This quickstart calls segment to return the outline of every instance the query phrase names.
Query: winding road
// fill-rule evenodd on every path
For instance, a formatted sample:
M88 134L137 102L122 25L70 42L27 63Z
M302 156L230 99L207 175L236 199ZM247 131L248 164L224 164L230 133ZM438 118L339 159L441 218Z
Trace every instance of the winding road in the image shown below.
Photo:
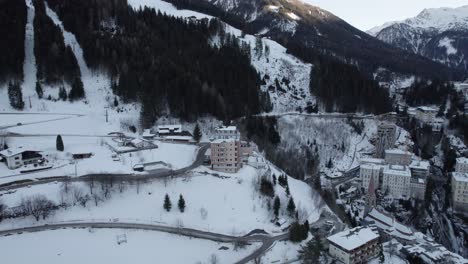
M234 263L237 264L245 264L259 257L272 247L276 241L284 240L288 238L289 234L285 233L274 236L272 236L265 234L255 234L239 237L187 228L166 226L162 225L124 222L86 222L73 222L65 223L49 224L5 230L0 230L0 236L7 236L15 234L21 234L25 232L39 232L67 228L94 228L117 229L129 229L153 231L163 232L196 238L209 240L226 243L243 242L249 243L256 242L262 243L263 245L247 256Z

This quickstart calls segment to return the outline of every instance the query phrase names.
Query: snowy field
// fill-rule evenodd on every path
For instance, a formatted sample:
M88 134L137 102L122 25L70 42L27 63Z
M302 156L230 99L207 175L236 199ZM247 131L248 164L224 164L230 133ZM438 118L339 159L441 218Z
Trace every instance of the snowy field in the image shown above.
M0 237L0 247L2 251L2 262L12 264L38 263L59 264L105 263L122 264L134 263L137 257L139 264L150 263L168 263L175 264L198 263L210 263L213 254L217 257L219 263L233 263L253 252L259 245L254 244L243 249L235 251L232 244L191 238L158 232L114 229L66 229L62 230L47 231ZM117 236L126 235L127 243L117 244ZM220 250L224 245L228 250Z
M86 207L77 205L66 210L59 210L51 218L46 220L52 222L78 220L101 220L118 219L122 221L145 221L156 222L173 226L180 226L233 235L243 235L255 229L263 229L268 232L281 233L280 229L270 221L274 218L272 211L267 208L267 199L256 190L258 176L256 170L247 165L236 174L221 174L230 178L223 178L201 174L210 170L201 167L197 169L200 173L191 173L186 177L174 179L158 180L139 186L138 192L136 184L126 185L126 189L121 192L115 186L110 199L100 202L96 207L93 201L89 201ZM11 208L19 205L21 198L36 194L43 194L56 203L66 202L70 204L74 203L73 190L64 195L62 184L51 184L35 185L29 188L19 189L15 192L10 194L4 193L0 199ZM315 192L305 183L289 178L290 191L300 212L300 217L312 223L318 219L322 209L317 204ZM276 194L281 198L281 216L290 221L294 220L287 215L286 206L288 199L284 188L276 185ZM0 224L1 228L8 228L34 224L37 222L31 217L23 219L16 219L12 221L5 221ZM178 198L182 193L187 205L185 213L178 212L177 204ZM171 212L166 212L163 207L163 201L166 193L170 196L173 205ZM89 186L83 183L74 183L72 189L80 189L84 194L89 192ZM101 188L97 185L93 190L99 192Z

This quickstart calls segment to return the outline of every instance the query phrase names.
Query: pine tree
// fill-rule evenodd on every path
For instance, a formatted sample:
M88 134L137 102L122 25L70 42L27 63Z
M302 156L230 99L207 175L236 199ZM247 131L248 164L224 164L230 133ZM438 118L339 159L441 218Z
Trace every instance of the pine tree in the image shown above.
M383 247L381 243L380 244L379 259L379 263L381 264L385 263L385 257Z
M169 212L171 210L172 206L169 195L167 194L166 193L163 206L166 211Z
M10 104L13 108L19 110L23 110L25 105L23 99L21 88L20 84L17 82L10 82L8 86L8 93Z
M296 210L296 206L293 198L291 197L289 200L287 207L287 211L289 212L290 216L294 216Z
M118 107L119 103L117 97L115 97L114 100L114 107Z
M279 216L279 211L281 204L280 200L278 196L276 196L274 200L274 204L273 208L274 210L274 214L276 218Z
M42 86L39 81L36 81L36 85L35 89L39 99L41 99L43 96L43 90Z
M67 93L64 87L63 86L59 88L59 99L63 100L61 101L66 101L68 96L67 97Z
M178 207L181 213L182 211L182 214L185 210L185 206L186 207L185 201L182 195L180 195L178 203Z
M69 96L68 96L70 101L73 101L81 99L85 97L85 93L83 84L81 80L81 78L77 77L75 78L74 78Z
M286 190L285 191L287 196L289 197L290 193L289 185L286 185Z
M321 241L321 238L317 236L313 239L308 242L307 242L306 246L302 246L300 250L299 251L299 255L302 262L300 263L309 264L313 264L320 263L320 258L321 254L323 251L323 245Z
M272 177L273 181L273 185L276 185L277 179L275 174L273 174Z
M193 133L193 137L196 142L199 142L202 136L202 134L199 126L198 123L197 123L194 129Z
M329 161L327 163L327 168L332 168L333 167L333 163L331 158L329 158Z
M64 145L61 135L57 135L56 142L56 149L59 151L64 151Z

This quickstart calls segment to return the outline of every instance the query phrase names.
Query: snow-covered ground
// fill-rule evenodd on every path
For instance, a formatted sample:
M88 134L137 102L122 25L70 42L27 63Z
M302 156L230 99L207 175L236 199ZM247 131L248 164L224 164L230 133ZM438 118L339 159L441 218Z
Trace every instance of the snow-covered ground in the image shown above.
M364 127L362 135L356 133L350 125L348 125L344 119L325 118L308 116L288 115L278 118L278 130L282 138L281 147L288 149L297 149L301 146L309 146L313 152L317 148L320 158L322 171L330 177L342 176L342 173L358 165L361 155L373 151L373 146L369 140L376 132L376 122L372 120L362 120ZM326 164L331 159L333 163L333 169L326 168Z
M216 256L218 263L233 263L254 251L259 245L254 244L235 251L232 243L221 243L205 240L191 238L158 232L114 229L65 229L32 233L27 233L0 238L0 248L2 248L2 262L11 264L20 263L29 263L33 262L54 264L111 263L117 264L132 263L171 263L175 264L198 263L211 263L212 255ZM117 244L118 237L126 237L126 243ZM219 249L224 246L227 250Z
M77 205L66 210L62 209L56 212L51 218L46 220L51 222L77 220L105 220L117 218L123 221L154 221L172 226L182 225L186 227L233 235L243 235L255 229L262 229L268 232L280 233L281 229L270 221L274 218L272 210L268 210L267 202L272 202L260 194L255 186L258 186L258 174L256 170L248 165L235 174L229 174L217 173L227 178L221 178L204 173L213 173L209 170L202 167L182 178L156 180L140 186L138 193L136 184L132 185L127 184L125 190L121 193L115 188L110 199L100 203L96 207L93 201L88 202L87 207ZM36 194L43 194L58 204L64 201L73 204L73 190L67 195L62 192L62 185L58 183L50 183L17 190L12 193L3 193L2 201L11 208L19 205L21 198ZM290 192L302 217L312 223L318 219L322 209L317 204L317 196L311 188L305 183L289 178ZM35 220L31 217L11 220L0 223L1 228L8 228L36 224ZM281 200L281 216L290 221L295 220L287 216L286 205L289 199L286 195L285 188L276 185L276 194ZM177 203L180 194L184 195L187 207L184 213L178 212ZM166 212L163 207L163 201L166 193L170 196L173 207L170 212ZM84 183L72 183L72 189L81 189L83 193L89 193L89 186ZM97 185L93 191L100 192L101 188Z

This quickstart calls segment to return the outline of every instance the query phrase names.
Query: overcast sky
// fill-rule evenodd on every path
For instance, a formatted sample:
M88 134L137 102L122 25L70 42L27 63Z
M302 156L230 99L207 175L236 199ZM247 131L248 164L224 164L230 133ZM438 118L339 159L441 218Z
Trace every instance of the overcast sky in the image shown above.
M413 17L420 13L424 8L445 7L458 7L468 4L468 0L302 0L304 1L320 7L331 12L345 20L352 25L362 30L367 30L375 26L379 26L386 22L405 19L411 17Z

